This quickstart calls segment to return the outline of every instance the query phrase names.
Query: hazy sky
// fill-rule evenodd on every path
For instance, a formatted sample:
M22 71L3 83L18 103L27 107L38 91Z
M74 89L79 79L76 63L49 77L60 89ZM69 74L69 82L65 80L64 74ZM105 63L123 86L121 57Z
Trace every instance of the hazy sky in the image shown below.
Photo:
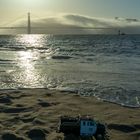
M128 18L140 18L140 10L139 8L140 4L140 0L0 0L0 16L3 17L3 16L7 17L11 17L11 16L13 13L15 17L21 14L28 13L26 12L30 11L34 13L38 13L38 15L42 14L45 13L43 14L51 13L49 14L58 13L73 13L91 16L98 17L114 17L116 16Z
M21 16L26 18L26 15L28 11L32 13L32 16L37 15L35 16L42 17L46 17L46 19L48 15L55 16L58 14L63 14L61 13L69 14L73 14L85 16L100 18L109 18L120 17L125 18L140 19L140 10L139 8L140 4L140 0L0 0L0 20L1 18L0 26L5 24L6 23L14 21L17 18Z

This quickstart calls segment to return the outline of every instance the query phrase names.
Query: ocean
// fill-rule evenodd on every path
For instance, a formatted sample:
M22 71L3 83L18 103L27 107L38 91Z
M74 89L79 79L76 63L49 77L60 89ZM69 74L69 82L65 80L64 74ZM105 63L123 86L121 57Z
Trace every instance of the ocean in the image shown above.
M84 96L94 96L100 100L108 101L119 104L124 106L135 107L140 107L140 35L72 35L1 35L0 38L0 90L10 89L33 88L46 88L59 90L63 91L67 91Z

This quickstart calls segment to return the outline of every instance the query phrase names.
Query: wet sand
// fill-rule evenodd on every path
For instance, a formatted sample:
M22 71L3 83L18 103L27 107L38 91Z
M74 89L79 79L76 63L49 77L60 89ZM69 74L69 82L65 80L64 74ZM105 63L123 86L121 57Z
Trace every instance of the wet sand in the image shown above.
M68 136L66 137L62 134L56 133L60 116L64 115L77 116L78 114L85 115L89 115L94 117L95 119L107 124L108 128L108 133L110 137L110 140L140 140L140 108L133 108L123 107L119 105L102 101L100 101L93 97L85 97L81 96L71 93L59 91L43 89L22 89L20 90L0 90L0 139L3 140L64 140L78 140L82 139L83 140L89 138L79 138L72 136Z

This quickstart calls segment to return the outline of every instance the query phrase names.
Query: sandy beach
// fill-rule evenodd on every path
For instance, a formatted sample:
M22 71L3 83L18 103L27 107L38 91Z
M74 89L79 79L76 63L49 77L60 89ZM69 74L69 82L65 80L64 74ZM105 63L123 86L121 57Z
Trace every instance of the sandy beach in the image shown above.
M89 115L94 117L95 119L107 124L108 129L108 133L111 140L140 140L140 121L139 117L140 113L140 108L129 108L114 104L97 100L93 97L85 97L77 95L73 93L68 93L63 91L59 91L43 89L22 89L20 90L1 90L0 93L0 136L2 140L30 140L28 139L37 140L58 140L81 139L74 137L66 137L62 134L56 133L60 116L64 115L77 116L78 114L85 115ZM82 139L87 139L86 137Z

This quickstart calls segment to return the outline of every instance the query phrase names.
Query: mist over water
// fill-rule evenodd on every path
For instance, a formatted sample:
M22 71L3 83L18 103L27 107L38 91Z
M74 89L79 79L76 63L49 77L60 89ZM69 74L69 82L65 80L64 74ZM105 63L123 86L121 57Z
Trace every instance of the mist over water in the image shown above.
M134 107L140 107L140 39L140 35L127 35L123 36L111 35L22 35L10 36L4 35L6 36L0 36L0 89L35 88L54 88L58 90L72 91L78 94L85 96L96 96L97 98L105 100L123 105Z

